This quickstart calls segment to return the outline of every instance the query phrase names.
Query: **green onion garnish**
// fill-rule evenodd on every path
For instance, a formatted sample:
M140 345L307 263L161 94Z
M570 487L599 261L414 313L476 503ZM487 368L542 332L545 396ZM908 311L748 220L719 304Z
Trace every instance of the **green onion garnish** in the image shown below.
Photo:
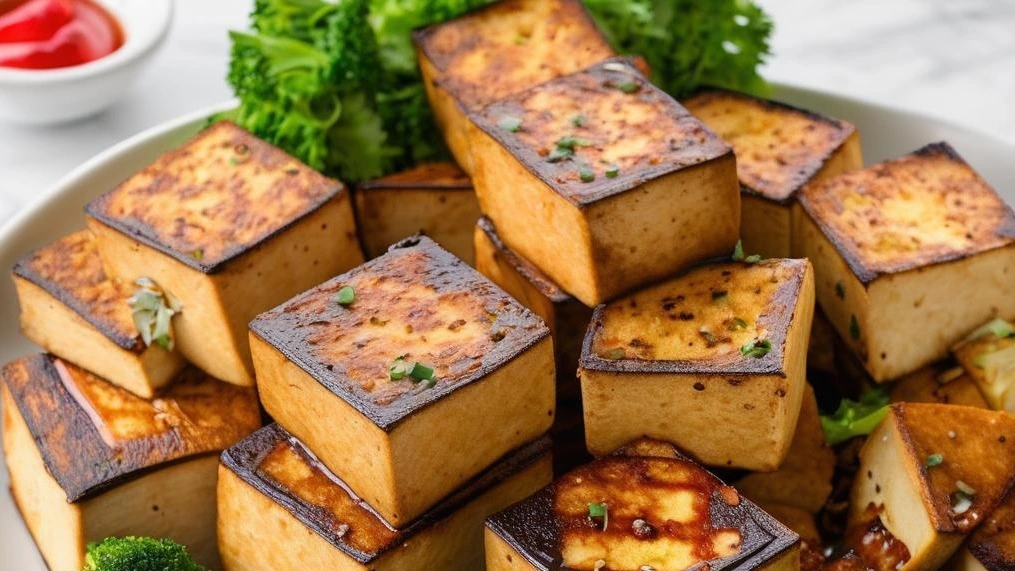
M347 285L339 289L335 297L336 302L341 305L346 306L351 305L355 300L355 292L353 288Z
M616 178L619 174L619 166L616 164L611 164L606 167L605 173L604 173L607 178Z
M588 503L588 514L590 519L602 518L603 522L603 527L601 528L605 531L608 525L608 509L606 504L602 502Z
M500 128L510 132L518 132L521 128L522 124L522 120L516 117L510 116L505 116L497 123Z
M434 370L433 368L418 362L414 364L412 369L409 374L415 379L420 380L430 380L434 379Z
M737 262L745 261L744 260L745 257L742 242L742 240L738 240L735 246L731 257L732 261Z
M766 340L755 340L741 346L741 354L748 357L759 358L766 356L771 350L772 346L770 340L764 339Z
M631 94L639 91L641 87L639 83L631 80L627 80L616 85L621 91L626 94Z
M579 177L582 182L587 183L592 182L596 179L595 173L589 165L585 164L581 164L579 167Z
M551 163L555 163L565 159L573 156L574 154L573 150L559 147L552 150L548 156L547 161Z
M398 358L393 362L389 368L390 379L394 381L401 380L410 374L414 365L401 358Z
M171 324L171 318L181 310L181 306L175 297L164 291L150 278L143 277L136 280L135 284L139 287L127 301L132 313L133 320L146 346L150 346L154 343L169 351L173 350L175 345Z
M932 454L927 457L925 464L925 468L932 468L941 465L943 462L943 454Z
M584 126L586 122L586 117L580 113L573 116L570 121L573 126L579 128Z

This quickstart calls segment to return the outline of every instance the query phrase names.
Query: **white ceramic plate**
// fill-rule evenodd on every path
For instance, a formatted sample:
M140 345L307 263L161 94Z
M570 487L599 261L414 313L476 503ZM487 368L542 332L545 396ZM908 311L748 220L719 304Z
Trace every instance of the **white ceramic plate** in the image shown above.
M229 103L186 116L148 130L109 149L77 168L35 203L8 222L0 231L0 271L5 272L21 257L36 247L83 227L82 207L88 200L111 188L150 162L159 154L173 148L198 131L210 113L229 107ZM904 154L928 143L943 140L948 141L1011 203L1015 202L1015 170L1011 167L1015 146L983 134L914 113L820 92L779 85L773 98L852 122L860 129L866 160L872 162ZM45 567L8 494L0 492L0 568L23 571L45 571ZM17 301L10 279L0 278L0 361L4 362L35 350L18 332ZM0 471L0 488L7 489L6 468Z

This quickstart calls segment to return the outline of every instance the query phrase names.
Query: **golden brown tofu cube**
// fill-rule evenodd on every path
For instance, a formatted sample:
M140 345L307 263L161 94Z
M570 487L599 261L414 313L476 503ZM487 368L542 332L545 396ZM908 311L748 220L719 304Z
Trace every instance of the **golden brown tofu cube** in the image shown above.
M861 168L863 164L859 133L852 124L787 105L721 89L706 89L681 102L687 109L734 148L741 189L742 209L740 233L746 250L768 257L798 256L791 247L791 216L795 195L804 186Z
M217 378L239 385L254 385L246 328L252 317L305 289L362 262L350 200L342 184L325 177L231 123L223 121L207 129L180 148L167 153L115 189L91 201L85 208L107 275L127 285L144 276L181 301L183 310L172 319L177 348L185 358Z
M961 368L949 362L945 362L922 368L901 378L892 386L890 394L891 402L905 402L951 404L985 408L990 408L971 377Z
M740 198L733 150L669 96L650 83L623 60L615 59L532 88L473 113L475 161L474 183L483 212L492 220L507 246L537 266L567 292L591 307L706 259L728 254L739 238Z
M949 571L1009 571L1015 568L1015 490L1009 492L1004 502L996 508L970 536L945 567Z
M575 569L591 571L595 569L676 571L693 568L707 562L707 568L714 571L738 569L799 570L799 537L669 444L642 438L609 456L567 473L534 495L486 519L486 570L499 571Z
M974 384L979 389L990 408L1011 412L1015 412L1015 339L1012 324L1000 319L995 319L972 333L952 349L953 355Z
M599 457L642 435L672 442L706 465L772 472L781 465L790 447L805 393L805 360L814 304L812 271L807 260L770 259L756 264L729 262L700 266L676 278L596 308L582 351L580 374L588 450Z
M580 394L576 374L582 341L592 315L592 309L566 293L535 266L508 248L500 238L490 219L482 217L475 228L476 269L524 305L541 317L548 326L553 336L558 384L557 389L558 402L576 399Z
M832 480L836 464L836 457L825 441L814 391L807 385L794 435L786 458L776 471L751 473L737 480L734 485L743 495L758 503L774 503L802 510L810 514L816 514L825 504L832 491Z
M860 465L852 490L849 523L851 529L878 528L877 542L900 543L902 547L891 567L908 570L940 568L958 548L964 537L985 519L1003 499L1015 481L1015 417L1006 413L956 405L899 403L891 406L886 417L868 438L860 454ZM871 534L865 534L846 544L863 554L863 544L870 544Z
M798 199L805 215L797 219L800 254L810 258L815 267L818 300L829 320L877 382L892 380L947 356L949 347L975 327L996 316L1015 317L1015 282L1008 277L1015 269L1015 216L1001 198L948 144L938 142L909 155L803 188Z
M146 346L132 318L128 302L130 294L126 287L106 278L90 231L78 231L37 250L16 264L13 271L13 278L19 301L21 330L26 337L51 353L76 364L144 398L150 398L185 366L185 362L178 352L167 351L157 344Z
M260 395L265 409L282 426L308 445L319 459L393 526L405 526L509 451L547 432L554 419L554 369L552 343L547 326L534 314L431 240L421 236L395 244L388 253L318 286L261 315L251 323L251 339ZM339 305L335 294L344 287L356 293L352 304ZM430 373L410 372L415 362Z
M449 163L433 163L419 166L359 185L356 189L355 196L358 224L366 256L372 258L383 254L392 244L417 233L423 233L467 263L473 265L473 228L480 214L478 202L469 179L456 165Z
M78 571L83 567L86 544L112 536L134 535L170 538L186 546L197 561L206 566L217 566L215 495L217 454L261 425L255 390L219 382L192 368L186 369L158 399L144 400L73 365L47 355L34 355L9 363L0 371L3 420L3 446L13 498L51 571Z
M414 38L425 88L438 125L457 162L468 174L473 172L472 150L468 138L468 113L535 85L585 68L614 54L579 0L503 0L450 21L425 28L415 33Z
M341 479L316 460L312 452L278 425L271 424L222 454L218 500L220 548L225 569L257 571L333 569L361 571L483 569L483 520L487 516L537 491L552 480L550 443L545 437L514 451L411 524L394 528L350 492Z
M800 571L818 571L824 569L820 566L825 562L823 542L819 533L815 517L812 513L795 507L782 504L767 502L757 502L758 507L777 520L799 536L801 540L800 551ZM833 571L831 568L823 571ZM866 568L858 571L868 571Z

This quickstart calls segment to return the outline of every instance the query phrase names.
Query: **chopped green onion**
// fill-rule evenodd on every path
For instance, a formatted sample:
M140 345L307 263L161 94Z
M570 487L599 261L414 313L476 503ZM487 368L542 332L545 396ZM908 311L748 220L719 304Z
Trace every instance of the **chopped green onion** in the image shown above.
M411 364L401 358L397 358L389 368L390 379L394 381L400 380L408 376L414 367L414 363Z
M150 346L154 343L169 351L173 350L175 345L170 319L182 309L175 297L164 291L150 278L142 277L135 282L139 287L127 301L132 313L133 320L146 346Z
M731 257L732 261L737 262L744 261L745 257L742 242L742 240L738 240L735 246L733 253Z
M572 151L580 147L590 146L588 142L572 135L568 135L560 138L555 143L555 147L559 149L567 149Z
M602 518L603 522L603 527L601 528L605 531L608 525L608 507L604 502L588 503L588 513L590 519Z
M766 355L771 351L772 346L769 339L752 341L742 346L741 351L742 355L749 357L758 358L764 357Z
M573 150L559 147L552 150L548 156L547 161L551 163L555 163L565 159L573 156L574 154Z
M415 379L422 380L430 380L434 379L434 370L433 368L417 362L414 365L409 375Z
M590 165L584 164L579 165L579 177L582 182L587 183L592 182L596 179L595 173Z
M339 289L335 297L336 302L341 305L346 306L351 305L355 300L355 292L353 288L347 285Z
M619 174L619 166L616 164L611 164L606 167L605 173L604 173L607 178L616 178Z
M747 328L747 322L739 317L735 317L724 322L727 330L732 331L743 329Z
M521 128L522 124L522 120L516 117L510 116L505 116L497 123L500 128L510 132L518 132Z
M1015 327L1009 322L1003 319L997 318L976 329L966 337L966 341L973 341L987 336L992 335L998 338L1004 338L1012 336L1015 332Z
M586 122L586 117L580 113L573 116L570 121L573 126L579 128L584 126Z
M938 466L942 464L944 458L942 454L932 454L927 457L925 464L925 468L932 468Z
M861 333L858 321L855 315L851 315L851 317L849 329L851 338L855 341L860 339Z
M627 80L617 84L617 88L621 90L624 94L632 94L640 90L641 86L639 83L632 80Z

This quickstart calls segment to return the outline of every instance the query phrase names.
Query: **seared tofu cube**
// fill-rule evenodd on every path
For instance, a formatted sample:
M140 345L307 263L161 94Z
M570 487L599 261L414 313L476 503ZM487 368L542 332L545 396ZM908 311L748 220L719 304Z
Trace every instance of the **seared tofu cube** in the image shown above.
M357 239L351 201L341 183L327 178L228 121L210 127L180 148L165 154L123 184L90 202L85 208L107 275L130 287L138 278L147 277L182 303L182 311L171 320L178 350L186 359L217 378L239 385L254 385L246 326L255 315L334 275L363 262Z
M415 33L414 38L425 88L437 122L453 155L466 172L472 173L473 162L468 133L468 113L532 86L580 70L615 55L579 0L503 0L453 20L425 28Z
M553 337L558 381L557 392L558 401L569 401L579 397L580 391L576 376L582 341L592 315L592 310L564 291L536 267L506 246L489 219L483 216L475 227L476 269L542 318L549 328Z
M751 473L737 480L734 485L743 495L758 503L773 503L815 514L824 506L833 489L832 482L836 464L836 455L826 443L820 422L819 411L813 389L806 385L800 414L787 456L776 471ZM779 520L795 529L784 520Z
M800 254L810 258L816 269L818 301L833 325L877 382L891 380L945 357L952 344L980 324L995 316L1015 317L1015 281L1009 278L1015 267L1015 216L999 195L947 144L938 142L909 155L803 188L798 199L806 216L799 217Z
M426 237L417 237L398 243L386 254L310 290L261 315L251 323L251 339L260 395L264 408L283 427L304 442L323 463L392 525L400 527L418 518L439 501L508 452L548 431L554 419L554 370L552 342L545 323L489 281ZM351 303L341 304L343 290L356 296Z
M799 537L671 445L642 438L607 457L567 473L537 493L486 520L486 569L490 571L549 570L564 569L587 570L599 569L675 571L703 566L714 571L739 569L799 570Z
M756 505L798 535L801 540L801 570L810 571L822 568L818 566L811 566L807 564L808 560L822 562L824 558L823 553L823 542L819 533L815 516L806 510L783 504L758 501Z
M383 254L392 244L417 233L425 234L467 263L473 264L473 228L480 214L478 202L469 179L456 165L449 163L430 163L361 184L356 188L355 197L358 224L366 256L372 258Z
M1015 330L1009 322L997 319L978 329L953 348L952 353L963 369L982 394L990 408L1015 412L1015 353Z
M698 120L624 61L615 59L546 83L473 112L475 164L474 183L483 212L492 220L506 245L541 269L564 290L590 306L670 275L699 261L730 253L739 238L740 197L733 151Z
M260 414L254 390L217 381L193 368L187 368L159 398L147 401L71 364L47 355L33 355L10 363L0 371L3 420L3 448L10 477L11 494L51 571L79 571L84 565L86 544L112 536L136 535L169 538L186 546L199 564L217 567L215 495L218 454L260 426Z
M411 524L394 528L349 491L340 478L322 465L302 443L279 426L271 424L222 454L218 500L220 548L225 569L274 571L290 569L393 570L483 569L483 520L487 516L537 491L552 479L549 441L544 438L517 449Z
M949 562L945 569L956 571L1009 571L1015 568L1015 490L1008 493L1004 502L994 510L970 536Z
M26 337L51 353L76 364L144 398L150 398L185 366L185 362L178 352L170 352L156 344L146 346L133 320L128 301L130 294L127 288L106 277L90 231L80 231L64 237L35 251L14 266L13 278L21 309L20 316L21 329Z
M805 360L814 304L813 275L807 260L773 259L754 264L731 262L703 265L675 278L597 308L585 339L579 372L582 391L587 444L591 453L599 457L642 435L672 442L706 465L773 472L783 463L792 441L805 392Z
M949 362L942 362L926 367L904 376L892 385L890 395L891 402L905 402L951 404L969 406L980 408L990 408L971 376L960 367Z
M791 246L792 212L795 196L803 186L821 181L861 168L863 164L859 134L851 124L783 104L725 90L707 88L682 102L687 109L733 147L740 181L742 206L740 234L746 249L766 257L783 257L796 256Z
M859 469L852 489L849 527L861 533L851 533L847 546L856 549L863 557L865 546L899 544L905 549L889 549L895 557L880 568L939 569L958 548L964 537L992 513L1015 482L1015 417L1006 413L955 405L900 403L891 406L886 417L871 434L861 450Z

